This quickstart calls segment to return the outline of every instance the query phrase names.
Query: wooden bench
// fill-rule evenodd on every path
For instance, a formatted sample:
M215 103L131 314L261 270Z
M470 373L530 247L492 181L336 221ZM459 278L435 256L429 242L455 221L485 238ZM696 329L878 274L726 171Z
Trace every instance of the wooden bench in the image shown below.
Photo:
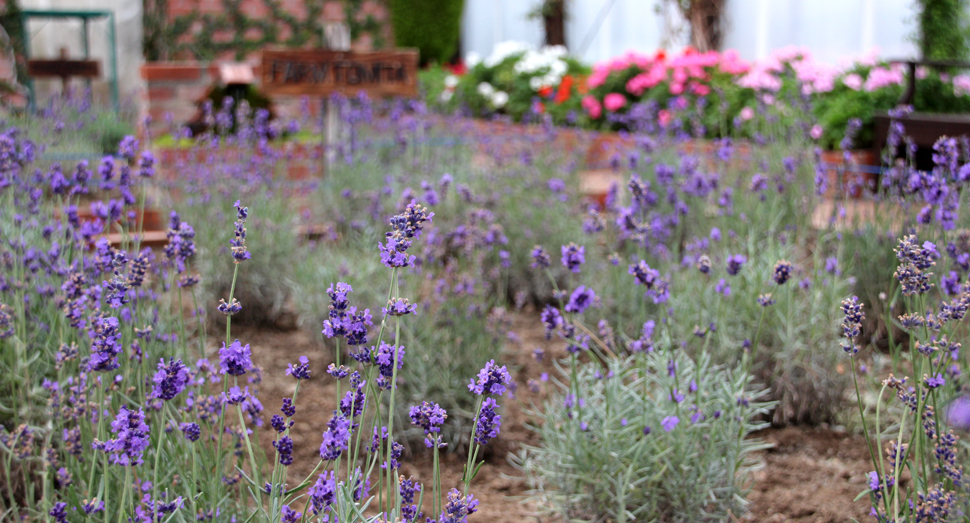
M930 150L939 139L944 136L957 137L963 135L970 135L970 114L915 113L896 119L904 125L906 135L919 147ZM970 68L970 63L951 61L905 60L891 60L890 64L905 64L907 68L907 85L897 105L911 105L914 99L916 90L916 73L918 65L935 69ZM876 157L880 159L887 140L892 119L887 111L874 116L874 138L873 147Z

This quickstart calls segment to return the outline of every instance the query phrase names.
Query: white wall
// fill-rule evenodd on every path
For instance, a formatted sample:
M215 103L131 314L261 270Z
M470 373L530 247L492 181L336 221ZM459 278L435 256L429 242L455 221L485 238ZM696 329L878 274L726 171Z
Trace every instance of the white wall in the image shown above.
M724 49L737 49L743 58L751 60L766 56L774 49L790 45L808 46L819 60L835 63L846 57L858 57L876 47L882 57L915 57L916 49L908 39L913 30L913 0L726 0ZM683 46L685 33L672 41L666 33L663 16L658 12L659 0L567 0L566 40L570 51L588 62L603 60L633 50L649 53L659 49L666 38L668 50L676 50ZM527 20L525 15L539 4L541 0L465 0L462 30L463 53L473 51L486 57L497 42L508 40L524 41L537 46L543 42L543 32L541 20ZM683 20L675 14L667 13L673 26L683 24Z
M773 49L790 45L807 46L819 60L835 64L845 57L857 57L877 48L881 57L898 58L916 56L916 48L909 38L914 30L913 0L727 0L726 13L727 29L724 48L737 49L742 57L750 60L765 56Z
M122 104L138 104L138 94L144 85L140 77L140 67L143 63L142 44L142 2L138 0L21 0L22 9L41 10L114 10L118 65L119 92ZM62 46L68 49L70 58L80 59L83 55L82 38L82 24L79 20L38 18L31 20L28 27L30 36L30 55L34 58L56 58ZM97 98L106 104L110 102L110 92L106 80L111 76L111 59L109 43L108 24L106 19L92 19L89 23L89 35L91 59L101 60L102 78L92 83ZM60 81L36 81L39 90L60 92Z

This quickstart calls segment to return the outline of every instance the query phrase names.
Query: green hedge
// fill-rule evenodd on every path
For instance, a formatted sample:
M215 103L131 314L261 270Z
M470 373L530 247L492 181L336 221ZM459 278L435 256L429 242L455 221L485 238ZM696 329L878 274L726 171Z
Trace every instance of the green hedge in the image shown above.
M390 0L390 11L396 46L401 47L415 47L419 49L421 63L426 64L432 62L445 63L455 54L459 40L460 24L464 0Z

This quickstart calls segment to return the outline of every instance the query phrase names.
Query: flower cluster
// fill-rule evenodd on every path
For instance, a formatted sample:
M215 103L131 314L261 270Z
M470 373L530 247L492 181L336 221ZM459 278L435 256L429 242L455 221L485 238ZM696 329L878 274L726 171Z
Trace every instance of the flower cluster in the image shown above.
M234 204L237 211L237 220L234 224L234 237L230 242L231 249L234 262L238 264L251 258L251 254L248 250L245 244L247 231L246 230L245 224L249 214L248 208L241 205L241 202L237 200Z

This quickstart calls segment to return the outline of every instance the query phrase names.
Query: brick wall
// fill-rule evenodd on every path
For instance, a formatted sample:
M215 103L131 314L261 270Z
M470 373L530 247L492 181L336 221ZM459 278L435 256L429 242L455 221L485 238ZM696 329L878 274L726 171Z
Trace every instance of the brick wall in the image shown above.
M194 13L215 15L225 13L224 0L169 0L169 19ZM383 26L382 32L385 42L390 44L392 40L387 7L381 0L365 0L356 16L362 22L369 14ZM345 22L344 2L340 0L324 0L319 22L321 25L330 22ZM240 0L240 11L248 17L256 19L266 19L271 13L266 4L267 0ZM307 17L307 0L277 0L283 10L301 20ZM373 35L365 34L352 43L354 50L372 50ZM212 36L215 41L230 41L233 35L229 33L217 33ZM291 36L289 27L285 24L281 24L279 38L284 40ZM201 24L197 23L191 30L197 32L201 30ZM219 58L232 59L231 55Z
M146 85L143 94L142 105L144 112L143 116L151 116L151 131L154 136L166 135L170 130L165 118L170 114L174 124L179 125L187 123L197 115L200 102L208 95L210 88L220 83L217 63L180 62L152 62L144 64L141 68L141 76ZM274 114L279 118L285 119L302 117L301 101L299 97L275 97L272 101ZM320 107L320 100L310 99L310 109L313 114L318 114ZM259 85L260 65L252 65L257 87Z

